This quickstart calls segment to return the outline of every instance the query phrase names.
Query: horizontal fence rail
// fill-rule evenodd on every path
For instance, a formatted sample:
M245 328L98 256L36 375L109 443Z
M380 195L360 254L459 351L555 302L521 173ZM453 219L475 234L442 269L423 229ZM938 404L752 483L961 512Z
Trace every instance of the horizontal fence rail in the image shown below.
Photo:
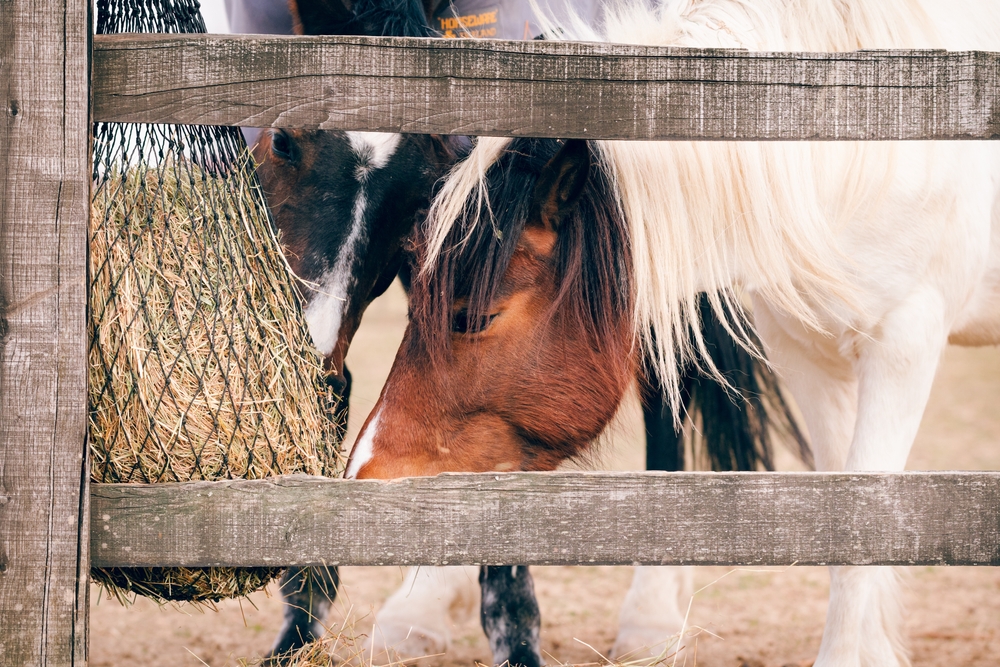
M453 474L393 481L350 481L298 476L260 480L147 485L92 485L91 553L93 566L248 566L304 564L384 565L503 564L715 564L742 565L835 564L849 565L898 564L1000 565L1000 473L823 474L819 473L649 473L561 473Z
M198 35L111 35L94 37L93 112L97 121L238 125L480 135L615 139L822 140L993 139L1000 135L1000 55L994 53L929 51L863 51L840 53L772 53L561 42L339 37L283 37Z

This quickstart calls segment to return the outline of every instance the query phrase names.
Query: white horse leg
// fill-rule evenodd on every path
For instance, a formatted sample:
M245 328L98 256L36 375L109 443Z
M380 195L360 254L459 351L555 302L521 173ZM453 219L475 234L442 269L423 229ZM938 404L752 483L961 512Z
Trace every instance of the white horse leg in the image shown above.
M857 369L859 380L859 407L855 434L845 465L846 470L887 471L903 470L927 402L940 357L947 340L946 308L942 298L935 290L917 291L884 319L877 340L857 341ZM902 613L899 588L895 573L889 568L842 568L831 568L831 600L817 667L849 665L875 666L909 664L902 633Z
M809 431L810 441L818 471L844 470L856 423L858 392L855 370L850 362L844 359L838 346L832 339L818 339L797 322L784 317L759 298L754 298L754 321L769 358L785 385L795 398ZM847 617L844 601L858 598L860 586L851 586L851 577L837 576L840 570L857 572L857 568L831 568L831 599L823 641L820 664L842 667L856 667L859 660L862 622L857 613ZM855 637L856 646L852 647L842 643L837 655L831 652L830 637Z
M772 357L805 415L820 470L902 471L920 422L947 335L944 301L935 290L917 290L882 319L877 334L869 338L858 335L841 336L835 352L824 341L781 319L763 305L754 311ZM894 667L908 662L902 640L899 592L895 573L889 568L832 567L831 571L831 596L825 629L816 667ZM850 408L851 393L856 393L856 411ZM846 450L841 445L851 430L850 445Z
M453 566L449 567L411 567L401 585L387 600L375 616L373 627L363 642L363 664L384 664L391 661L408 660L445 653L450 645L452 628L470 619L479 607L479 568L474 566Z
M913 294L902 304L883 318L877 340L858 341L857 347L859 388L859 410L853 442L845 466L847 470L890 471L903 470L922 418L948 333L943 298L936 290L927 289Z
M641 566L635 568L632 583L621 608L619 619L619 631L609 657L625 661L646 658L664 653L673 653L683 638L679 636L683 629L685 615L692 590L692 567Z
M753 297L754 324L773 368L794 398L806 424L817 470L822 471L843 471L855 429L858 398L858 387L855 370L850 362L844 359L836 342L828 337L819 337L796 321L788 319L772 309L763 299Z
M892 567L830 567L831 591L826 623L816 667L835 666L895 667L909 664L902 632L903 611L900 603L898 577Z

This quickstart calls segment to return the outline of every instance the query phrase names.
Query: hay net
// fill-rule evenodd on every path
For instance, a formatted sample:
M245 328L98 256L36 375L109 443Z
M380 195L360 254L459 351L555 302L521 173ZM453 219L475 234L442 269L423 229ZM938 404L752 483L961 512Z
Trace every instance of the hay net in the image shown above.
M332 419L337 398L326 385L321 356L313 347L302 313L300 295L285 262L241 132L232 127L99 123L95 125L89 272L89 436L93 482L150 483L265 477L293 473L341 475L345 461L339 447L343 427ZM97 0L97 32L206 32L197 0ZM140 572L147 584L111 578L113 585L167 599L196 599L172 569ZM204 600L244 594L278 572L263 571L242 586L219 580L217 568L203 578Z

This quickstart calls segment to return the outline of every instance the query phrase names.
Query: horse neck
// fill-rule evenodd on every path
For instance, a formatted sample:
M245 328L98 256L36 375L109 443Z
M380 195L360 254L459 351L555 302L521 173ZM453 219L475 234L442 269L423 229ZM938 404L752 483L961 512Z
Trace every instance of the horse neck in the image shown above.
M854 285L836 243L837 223L821 200L822 194L815 186L813 158L809 147L790 144L734 142L599 142L599 150L604 168L611 176L629 233L632 264L635 330L676 405L677 359L706 361L708 372L714 371L699 330L698 292L708 292L715 313L748 348L754 347L743 326L742 310L735 288L738 284L756 291L782 311L817 330L823 330L828 305L854 302Z
M606 41L668 46L717 47L739 47L759 50L849 51L864 48L947 48L954 35L967 39L978 26L965 17L983 16L983 12L997 14L990 0L954 0L948 3L932 0L681 0L658 7L640 3L610 10L603 37ZM967 24L956 32L951 25L964 20Z
M759 292L777 307L812 328L823 330L823 311L831 307L845 314L858 307L849 268L835 241L838 228L860 206L868 187L851 183L849 175L836 174L837 184L817 183L825 151L811 146L749 143L662 143L600 142L601 151L618 188L623 212L629 224L634 262L636 306L635 323L668 383L674 378L673 355L689 356L701 343L696 332L692 346L687 330L697 322L695 295L699 290L726 290L738 282ZM1000 11L984 0L957 0L952 9L932 0L683 0L658 7L641 4L611 12L606 24L606 41L696 47L742 46L753 49L796 49L830 51L858 49L956 46L954 39L967 35L967 46L986 44L1000 19ZM712 303L718 314L740 309L737 300L725 291ZM967 25L978 15L988 27ZM847 197L829 197L840 186Z
M806 147L772 143L725 142L600 142L600 151L613 178L630 233L637 280L647 277L669 291L657 296L673 302L700 291L722 290L736 283L776 293L783 305L796 311L808 307L795 303L796 294L819 280L827 281L839 272L834 267L835 230L824 207L813 178L812 152Z

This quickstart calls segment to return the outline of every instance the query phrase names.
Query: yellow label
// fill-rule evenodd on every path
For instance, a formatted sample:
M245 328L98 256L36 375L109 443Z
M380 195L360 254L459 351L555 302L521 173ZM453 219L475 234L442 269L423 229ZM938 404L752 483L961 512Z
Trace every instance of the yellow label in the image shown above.
M456 17L438 17L439 28L445 38L484 38L495 37L497 33L498 10L496 10Z

